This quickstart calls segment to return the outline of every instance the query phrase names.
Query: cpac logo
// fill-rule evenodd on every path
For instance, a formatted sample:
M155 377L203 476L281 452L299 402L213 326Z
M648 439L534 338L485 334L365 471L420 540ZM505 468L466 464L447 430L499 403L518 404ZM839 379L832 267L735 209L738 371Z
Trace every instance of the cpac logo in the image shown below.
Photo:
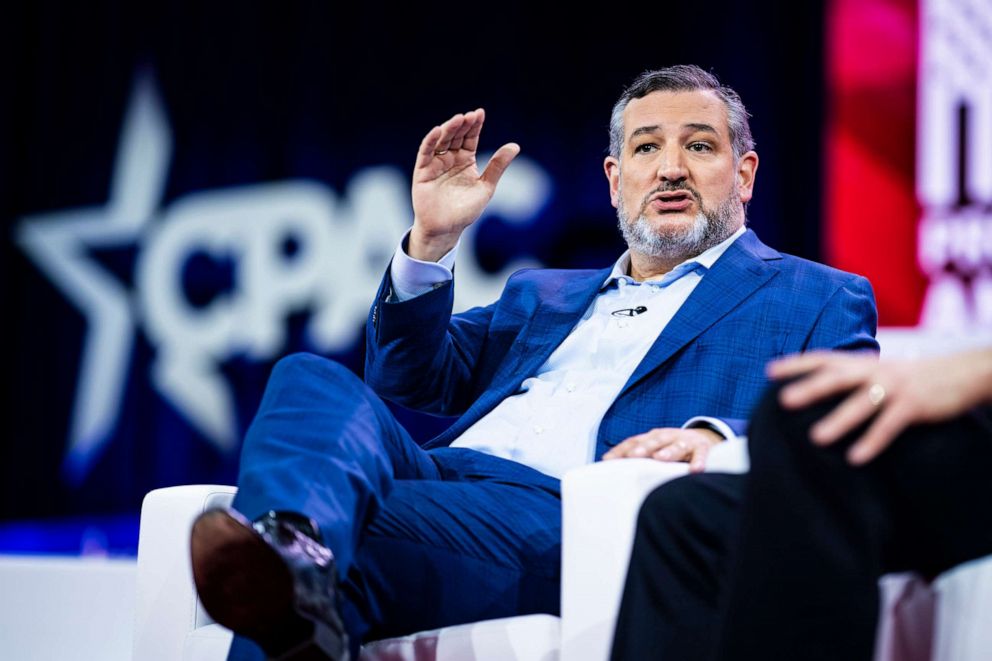
M347 349L359 339L364 319L384 270L410 220L408 175L391 165L356 171L342 195L315 181L291 180L189 194L160 209L171 153L171 132L151 77L139 77L124 121L108 205L100 208L66 210L24 218L16 239L35 263L86 317L87 325L65 464L67 478L81 481L115 430L136 330L142 330L157 351L149 375L153 387L217 448L228 451L236 445L236 423L231 388L217 368L234 355L271 361L286 349L288 315L309 309L307 341L317 351L332 353ZM536 163L518 157L503 179L486 213L516 223L531 223L552 196L549 176ZM497 274L483 272L472 253L474 229L466 233L459 253L456 309L494 301L511 271L535 263L518 261ZM188 300L183 284L183 269L194 254L233 263L232 288L199 306ZM131 245L137 249L134 291L130 291L92 258L90 250Z

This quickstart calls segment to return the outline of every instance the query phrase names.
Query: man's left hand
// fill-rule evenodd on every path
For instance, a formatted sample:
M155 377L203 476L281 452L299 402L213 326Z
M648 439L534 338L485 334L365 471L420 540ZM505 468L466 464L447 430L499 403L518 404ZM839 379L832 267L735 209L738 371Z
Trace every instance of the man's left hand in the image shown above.
M862 425L868 427L847 451L848 460L855 465L865 464L880 454L909 426L949 420L980 404L992 401L992 349L984 348L968 352L915 360L878 360L877 355L819 351L782 358L769 364L768 375L775 380L799 377L780 391L780 401L786 409L799 409L832 396L848 393L846 398L810 429L811 440L818 445L828 445L836 442Z
M650 458L662 461L689 463L690 472L701 472L705 467L706 458L710 449L725 439L713 430L702 428L657 428L628 438L603 455L604 460L624 458Z

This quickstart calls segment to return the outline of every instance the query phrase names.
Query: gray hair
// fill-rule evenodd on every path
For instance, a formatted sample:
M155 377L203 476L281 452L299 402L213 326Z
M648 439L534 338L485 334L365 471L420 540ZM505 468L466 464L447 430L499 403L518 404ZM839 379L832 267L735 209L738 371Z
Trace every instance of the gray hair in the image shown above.
M620 160L624 139L623 113L630 101L657 91L684 91L711 90L723 101L727 109L729 133L735 160L755 147L748 121L749 114L736 91L729 87L722 85L716 76L695 65L676 65L665 68L644 72L625 89L613 108L609 128L610 137L609 154Z

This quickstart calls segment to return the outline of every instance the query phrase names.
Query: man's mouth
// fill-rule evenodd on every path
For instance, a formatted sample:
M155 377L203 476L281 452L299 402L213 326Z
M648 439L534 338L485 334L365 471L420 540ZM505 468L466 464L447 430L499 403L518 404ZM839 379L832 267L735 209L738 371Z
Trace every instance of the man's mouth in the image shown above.
M683 190L678 190L656 193L650 197L648 204L653 210L664 213L685 211L694 202L694 198L690 192Z

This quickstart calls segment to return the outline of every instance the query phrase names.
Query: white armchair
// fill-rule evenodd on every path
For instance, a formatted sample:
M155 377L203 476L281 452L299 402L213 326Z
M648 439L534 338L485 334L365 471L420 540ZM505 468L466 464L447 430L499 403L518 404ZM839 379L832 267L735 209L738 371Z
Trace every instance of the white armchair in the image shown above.
M531 615L457 626L374 643L363 648L363 659L465 661L530 660L601 661L607 658L630 551L637 512L644 497L659 484L685 473L684 467L643 460L598 463L569 472L563 483L562 616ZM224 659L231 640L231 633L211 621L196 597L189 562L189 532L193 519L207 508L227 505L234 495L234 487L196 485L159 489L147 495L142 509L138 564L134 659L144 661L219 661ZM949 571L929 587L906 575L883 577L884 606L877 659L925 659L962 661L987 659L992 646L992 629L986 626L985 617L992 609L992 557ZM712 467L726 469L735 458L715 456ZM920 652L930 646L932 637L932 657Z
M466 661L475 660L602 661L608 657L640 503L657 485L686 473L685 464L665 464L649 460L627 460L592 464L569 472L562 483L563 520L561 616L531 615L457 626L374 643L363 648L363 659ZM198 485L158 489L147 495L142 508L139 544L134 659L141 661L218 661L225 658L232 634L210 620L196 597L189 560L189 533L194 518L205 509L230 504L234 487ZM992 555L947 572L929 586L908 574L882 578L883 601L876 660L975 661L988 658L992 645L992 628L985 625L992 610ZM889 331L879 336L888 356L928 353L928 347L950 345L910 332ZM707 470L730 472L746 471L747 458L742 444L726 444L714 449ZM974 344L977 338L955 344Z
M142 505L137 568L134 644L134 661L223 661L233 639L230 631L213 622L197 598L189 557L190 530L194 519L206 509L229 506L236 491L233 486L189 485L154 490L147 495ZM549 615L532 615L451 627L373 643L363 649L362 658L394 661L434 659L496 661L515 659L530 661L548 661L556 658L561 636L559 618Z
M364 659L508 660L601 659L607 658L640 503L657 485L686 473L686 466L645 460L629 460L590 465L569 473L563 482L563 520L562 617L531 615L451 627L374 643L363 648ZM134 659L144 661L217 661L225 658L232 634L212 621L196 597L189 559L189 538L192 521L207 508L229 506L235 492L234 486L190 485L154 490L146 496L142 508L139 544ZM727 446L710 458L710 470L731 469L745 459L742 446Z

